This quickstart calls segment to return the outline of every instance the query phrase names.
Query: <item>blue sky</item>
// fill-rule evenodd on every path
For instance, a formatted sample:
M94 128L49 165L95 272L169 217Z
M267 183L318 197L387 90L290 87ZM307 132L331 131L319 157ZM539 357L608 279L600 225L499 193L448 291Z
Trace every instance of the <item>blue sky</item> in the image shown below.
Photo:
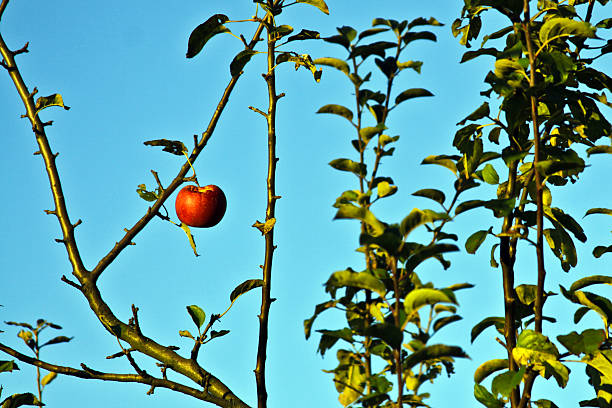
M205 128L229 77L228 63L241 48L240 42L229 35L216 36L194 60L185 59L187 39L193 28L217 12L235 19L250 18L255 10L251 0L170 2L110 1L101 6L34 0L9 3L0 27L5 40L13 50L30 41L30 53L17 57L21 72L31 90L36 85L41 96L59 92L72 110L47 109L41 119L55 121L47 132L54 151L59 151L58 165L71 218L84 220L76 235L86 267L93 267L148 208L135 192L138 184L156 185L149 170L157 170L164 185L173 179L183 160L142 144L150 139L180 139L189 145ZM273 284L268 367L269 406L339 406L330 375L320 371L337 365L332 351L324 360L316 354L317 338L305 342L302 321L310 316L315 305L327 299L322 284L332 272L348 267L361 268L356 221L332 221L336 195L357 185L354 179L327 166L330 160L351 155L350 129L344 120L314 113L327 103L351 104L351 88L342 74L325 68L320 84L307 72L287 65L278 70L277 89L287 95L280 101L278 115L278 195ZM246 279L258 278L265 244L252 222L265 218L266 122L247 106L265 108L264 56L256 56L246 68L215 132L195 166L201 184L218 184L229 199L226 216L216 228L194 231L200 257L195 258L181 229L155 219L102 275L99 287L116 315L127 321L132 303L139 307L141 327L148 337L189 350L191 342L177 335L180 330L193 328L184 306L197 303L209 314L226 310L232 288ZM2 281L0 320L33 321L41 317L65 327L61 334L75 337L71 342L43 349L45 361L76 367L81 363L102 371L131 372L126 360L103 358L118 351L116 341L105 332L79 293L59 280L71 270L63 247L54 243L60 231L56 219L42 213L52 205L48 181L28 123L19 117L24 109L7 74L0 75L0 125L4 155L0 163L3 198L0 202L0 273ZM389 123L392 133L401 135L395 155L383 162L382 172L395 178L399 193L379 205L375 213L386 222L398 222L415 207L431 208L429 201L409 195L422 187L451 191L453 178L448 170L418 165L425 156L450 152L456 123L481 104L482 80L493 61L486 58L458 65L464 50L450 33L450 25L460 12L460 3L435 0L427 2L329 0L329 17L307 5L295 5L278 17L283 24L320 31L322 35L335 35L335 26L350 25L363 31L374 17L409 19L433 16L447 25L435 29L439 43L416 42L405 57L424 61L422 74L407 73L400 76L398 88L424 87L436 96L408 102L393 112ZM428 387L433 396L429 401L434 407L477 406L472 396L474 368L487 359L503 357L504 351L487 332L471 345L468 331L485 316L502 314L500 272L489 267L490 240L474 255L459 253L449 256L454 265L446 271L433 264L424 266L420 277L441 286L459 282L472 282L476 288L458 293L463 320L444 330L436 341L462 345L473 359L456 362L456 375ZM255 291L240 298L215 329L229 329L232 333L205 346L199 361L248 403L255 404L254 368L257 339L259 297ZM577 243L580 266L566 275L547 251L548 275L566 285L585 275L610 273L608 264L591 256L592 247L610 243L610 221L602 216L581 217L590 207L610 207L610 193L603 180L612 173L611 160L595 156L578 184L553 194L554 202L576 216L590 235L586 244ZM161 389L148 398L146 386L106 383L60 377L44 392L46 406L132 407L200 406L199 401ZM484 209L456 220L448 230L459 234L461 245L473 231L499 225ZM592 395L577 378L563 391L553 384L534 389L573 406ZM21 363L21 372L0 375L5 394L35 390L34 370ZM561 328L551 328L551 335L569 331L574 309L558 297L547 304ZM296 52L344 58L339 46L315 42L296 43ZM524 246L517 282L535 282L534 251ZM14 328L2 325L0 341L26 351ZM250 38L254 26L238 22L229 28ZM331 316L321 318L315 329L342 323ZM151 373L158 372L153 363L139 355L138 360ZM584 368L576 363L571 370L582 373ZM599 65L609 64L609 54ZM167 206L173 215L172 198Z

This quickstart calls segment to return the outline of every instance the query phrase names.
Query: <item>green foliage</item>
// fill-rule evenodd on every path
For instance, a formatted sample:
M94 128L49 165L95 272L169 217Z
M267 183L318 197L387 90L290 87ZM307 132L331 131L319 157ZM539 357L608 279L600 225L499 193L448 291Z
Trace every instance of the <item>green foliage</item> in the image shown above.
M454 359L468 357L460 347L441 344L430 344L430 339L443 328L462 319L456 312L458 303L454 291L472 286L466 283L436 289L432 283L422 283L418 274L421 263L434 258L446 269L450 264L443 254L458 250L457 246L438 241L458 238L441 230L452 219L450 212L460 192L456 193L450 208L443 206L446 198L443 192L435 189L422 189L412 195L432 199L442 206L443 212L415 208L398 223L384 223L374 213L374 203L395 194L398 189L391 177L379 175L381 158L393 155L399 136L386 135L389 113L405 101L434 94L423 88L412 88L397 92L392 91L397 77L409 67L419 74L423 64L419 61L401 62L400 56L409 44L416 40L436 40L435 34L427 31L411 31L416 27L441 25L436 19L417 18L411 22L377 18L372 21L372 28L360 32L349 26L338 27L337 34L323 39L330 43L339 45L349 54L345 61L334 57L318 58L314 63L338 69L345 74L354 87L355 106L351 108L337 104L326 104L317 113L331 113L347 119L356 131L356 139L351 141L356 156L331 160L330 165L335 169L354 174L358 179L358 189L345 190L333 203L337 211L335 219L355 219L361 223L360 249L365 259L365 268L357 271L350 268L332 273L324 287L333 299L316 306L312 317L304 321L305 335L309 338L315 321L321 313L334 309L344 312L347 324L338 329L320 329L319 351L322 355L339 344L337 353L338 367L326 372L333 373L340 404L366 407L395 406L392 401L404 406L426 406L424 400L428 394L419 392L421 386L432 381L445 370L451 375ZM364 84L372 78L372 72L361 73L365 66L373 69L386 84L385 90L364 89ZM423 244L409 241L408 237L423 225L434 234L431 241ZM451 157L431 157L428 162L443 165L457 172ZM373 155L372 164L366 159ZM385 40L375 40L385 35Z
M578 221L559 206L552 207L552 192L578 180L589 164L580 155L585 149L588 155L611 152L606 144L596 145L602 137L610 138L612 127L600 109L600 104L609 106L605 92L612 92L612 80L593 66L593 61L611 50L594 42L609 23L605 20L595 25L590 22L595 2L538 1L535 9L533 1L511 0L498 2L465 0L461 15L452 25L452 32L467 49L480 35L487 15L495 13L502 17L502 26L487 28L494 31L483 36L480 46L463 54L461 64L487 56L487 64L494 60L484 82L487 87L480 95L490 98L459 122L453 143L459 154L430 156L423 162L443 165L457 174L456 189L477 187L482 182L497 186L496 196L467 200L457 206L455 214L469 214L473 209L485 207L500 221L499 230L478 228L466 241L466 252L475 253L489 234L499 240L491 247L491 267L501 267L504 280L505 317L486 317L471 330L472 342L487 328L493 327L504 337L507 351L515 360L495 359L482 363L475 373L475 398L486 407L500 407L509 402L512 407L529 406L535 373L546 379L553 377L560 387L565 387L569 379L569 370L555 344L542 333L542 320L556 321L542 314L543 304L552 293L543 291L544 279L554 279L556 268L567 272L578 266L578 254L574 239L585 242L588 236ZM594 284L610 284L609 277L597 275L579 279L568 289L561 287L563 297L580 306L573 318L577 324L588 311L594 311L603 321L605 329L586 329L579 335L575 330L556 339L572 353L587 361L604 346L604 339L608 338L612 306L607 298L581 289ZM548 246L559 262L556 267L547 263L544 271L543 252L537 251L536 256L540 261L538 275L527 278L539 285L514 283L514 266L518 256L533 246ZM612 395L605 395L606 375L590 366L591 380L601 402L583 401L580 406L599 406ZM479 383L498 370L506 370L493 379L490 390ZM556 407L551 400L530 401L538 407ZM610 251L610 247L598 246L592 253L598 257ZM612 214L608 209L594 208L586 214ZM488 125L492 129L485 140L483 130ZM526 327L535 321L534 330ZM498 105L493 96L502 99Z

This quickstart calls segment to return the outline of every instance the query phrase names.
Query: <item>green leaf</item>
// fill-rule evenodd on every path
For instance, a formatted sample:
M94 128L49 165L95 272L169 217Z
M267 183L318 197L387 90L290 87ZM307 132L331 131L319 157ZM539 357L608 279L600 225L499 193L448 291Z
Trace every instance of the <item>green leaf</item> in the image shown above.
M336 306L339 300L329 300L331 301L324 302L316 305L314 314L311 318L304 320L305 337L307 340L310 336L313 323L320 313Z
M575 247L571 238L563 229L556 228L554 229L545 229L543 232L549 246L557 258L561 261L561 265L564 271L568 271L577 264L577 256Z
M558 384L560 388L565 388L567 384L569 377L569 369L559 361L551 360L547 360L543 362L544 368L544 375L547 379L551 375L554 377Z
M383 181L377 184L377 193L378 197L384 197L392 195L396 193L398 189L398 187L393 185L390 185L387 181Z
M181 337L185 337L190 338L194 340L195 340L195 337L187 330L179 330L179 334Z
M445 200L445 196L443 192L439 190L435 189L421 189L411 194L414 196L418 196L428 198L433 200L437 202L442 205L443 205Z
M230 72L231 76L236 76L241 74L244 67L250 60L252 56L258 52L251 50L243 50L236 55L230 64Z
M489 163L487 164L486 164L482 171L482 176L485 182L492 185L496 185L499 184L499 176L494 167Z
M516 295L520 302L525 305L531 305L535 300L537 296L537 285L521 284L515 288Z
M411 88L413 89L408 89L402 92L396 96L395 101L396 106L404 101L415 98L420 97L435 96L431 92L425 89L421 88Z
M428 305L433 305L439 303L448 303L457 304L456 300L451 292L435 289L427 288L413 289L404 299L404 309L407 315L408 316L417 311L422 307Z
M573 36L593 38L595 37L595 28L589 23L561 17L562 18L553 18L546 20L544 24L540 27L539 38L542 43L553 40L555 38Z
M573 283L570 287L570 291L574 292L575 291L579 290L591 285L598 284L605 284L612 285L612 277L604 275L592 275L578 280Z
M473 343L476 338L487 328L491 326L495 326L499 330L504 328L505 322L504 318L500 317L487 317L473 327L471 331L471 342Z
M184 231L187 236L188 239L191 247L196 257L200 255L197 253L195 241L193 236L190 230L189 226L184 223L181 222L180 228Z
M578 356L582 354L588 354L596 352L601 344L605 341L605 334L603 330L599 329L588 329L579 334L574 331L566 335L561 335L557 336L557 340L571 353Z
M559 408L558 406L551 401L546 399L539 399L541 400L532 401L533 404L536 405L537 408Z
M386 129L387 129L385 125L383 124L378 124L377 126L371 127L365 127L359 130L359 133L362 139L367 143L368 143L373 136L380 133Z
M586 212L585 217L588 215L597 214L601 214L612 215L612 209L602 208L591 208Z
M389 31L387 28L370 28L372 29L367 29L361 32L358 37L359 40L371 36L384 32Z
M421 225L438 220L448 219L448 215L444 213L437 213L430 210L425 210L425 211L415 208L410 212L410 214L403 219L400 225L400 234L405 237L409 235L414 229Z
M545 370L543 362L556 362L559 356L559 353L555 345L544 335L533 330L526 329L521 332L518 338L516 347L512 351L513 357L519 365L533 365L535 370L541 372Z
M407 259L405 265L405 269L408 271L413 271L419 264L428 259L433 257L439 260L443 265L446 270L450 264L446 264L442 257L441 254L448 252L453 252L458 251L458 246L451 244L433 244L431 245L423 246L419 249L413 252Z
M343 171L351 172L360 177L365 177L367 170L365 164L356 162L350 159L342 158L330 161L329 165L338 170Z
M232 302L237 298L243 294L255 288L263 286L264 281L260 279L250 279L245 281L239 285L231 292L230 297L230 302Z
M158 188L154 191L147 191L147 188L145 184L139 184L138 187L136 191L140 197L146 201L151 202L153 202L157 200L161 192L162 191Z
M320 39L320 33L316 31L312 30L302 29L298 34L288 37L287 42L295 41L299 41L313 39Z
M188 42L186 57L188 58L192 58L198 54L203 48L206 43L214 36L221 33L230 32L230 30L226 27L223 24L229 20L228 16L221 14L215 14L206 21L194 29L190 35Z
M548 207L544 209L546 217L550 219L558 222L562 227L571 232L576 238L582 242L586 242L587 238L581 226L574 220L575 219L561 210L561 209L553 207ZM555 225L557 228L559 226Z
M420 74L423 63L422 61L416 61L408 60L410 61L402 62L397 62L397 67L401 72L401 70L409 68L414 70L415 71Z
M357 219L361 220L367 224L371 229L371 234L374 236L379 236L383 233L385 229L385 225L375 217L373 213L363 207L358 207L354 205L350 204L343 204L339 206L334 219Z
M19 370L18 366L17 365L14 361L6 361L0 360L0 372L11 372L14 370Z
M352 287L369 290L377 293L382 297L384 297L386 293L386 289L384 283L368 272L355 272L350 269L347 270L339 271L333 273L326 283L326 291L330 293L335 297L335 293L338 288L345 287Z
M447 325L456 321L462 320L462 317L458 315L450 315L452 316L447 316L440 318L435 321L434 320L433 329L435 333Z
M518 372L509 370L496 376L493 380L491 386L492 393L496 395L500 394L504 397L508 398L513 389L517 387L521 382L527 367L522 367Z
M4 408L15 408L26 405L35 406L43 406L46 404L41 403L33 394L29 393L23 393L21 394L14 394L3 401L1 407Z
M435 34L431 32L427 31L424 31L420 32L406 32L402 37L402 39L405 45L417 40L428 40L436 42L437 38Z
M595 146L588 148L586 152L589 158L592 154L600 154L605 153L612 154L612 146L600 145L599 146Z
M434 164L442 166L447 168L452 171L456 176L457 170L455 162L452 159L455 157L444 155L432 155L425 158L420 164Z
M333 104L327 104L320 108L316 113L326 113L338 115L344 117L352 123L353 113L351 110L341 105Z
M505 403L499 400L492 394L483 386L475 383L474 388L474 395L477 400L482 404L488 408L501 408L505 407Z
M476 370L474 374L474 379L475 383L479 384L487 377L494 372L508 368L508 359L494 359L485 362L480 365Z
M322 58L318 58L313 61L316 65L323 65L332 67L337 69L341 71L347 75L349 75L350 70L348 65L345 61L335 58L327 57Z
M162 139L146 141L143 143L148 146L163 146L163 151L168 152L175 155L182 156L188 151L185 145L181 141Z
M611 253L612 251L612 245L608 246L596 246L593 251L593 253L594 257L598 258L602 256L605 253Z
M58 336L57 336L48 341L41 345L40 344L40 348L41 348L48 345L63 343L71 341L73 338L74 337Z
M41 381L41 385L44 387L51 383L57 376L59 374L55 372L49 372L48 374L43 377Z
M475 254L477 250L485 240L488 234L492 230L490 229L489 231L485 230L481 230L474 233L466 240L465 247L468 253Z
M193 321L199 329L203 324L205 321L206 315L205 313L199 306L195 305L191 305L186 307L187 310Z
M410 369L420 363L436 359L453 357L462 358L470 358L460 347L441 344L436 344L434 345L426 346L410 355L405 359L404 366L406 369Z
M62 107L66 110L70 110L70 107L64 105L62 96L59 94L53 94L51 95L37 98L35 105L35 112L36 116L41 110L53 106L58 106Z
M296 3L303 3L311 5L318 8L320 10L324 13L329 15L329 11L328 7L325 2L326 1L320 0L296 0Z
M461 121L457 123L457 125L462 126L468 121L476 121L485 117L489 115L490 111L488 102L484 102L481 106Z
M368 336L381 339L391 347L394 348L398 348L401 346L403 339L403 331L395 325L388 323L378 323L367 327L363 335Z

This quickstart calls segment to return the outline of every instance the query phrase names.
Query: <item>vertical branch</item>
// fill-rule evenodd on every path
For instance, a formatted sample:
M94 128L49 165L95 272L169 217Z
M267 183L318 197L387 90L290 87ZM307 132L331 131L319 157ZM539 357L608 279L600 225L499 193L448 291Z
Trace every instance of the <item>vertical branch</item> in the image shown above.
M542 333L542 313L544 297L545 270L544 265L543 242L543 203L542 196L543 190L542 177L537 168L540 158L540 135L538 127L537 104L536 96L531 92L530 98L533 134L534 142L534 157L533 164L535 175L536 191L537 217L537 237L536 244L537 266L538 275L537 282L537 291L535 303L535 331ZM529 0L524 0L524 20L522 25L525 36L529 59L530 69L529 81L531 90L534 91L536 84L535 58L530 33L530 23Z
M275 129L277 100L282 96L276 94L275 73L275 52L276 38L272 30L275 24L272 14L267 14L268 24L266 24L268 49L267 56L267 72L264 76L267 84L269 101L268 111L266 115L268 135L268 159L267 182L267 198L266 221L274 219L275 215L275 203L278 198L275 191L275 184L276 164L278 160L276 156L276 136ZM273 254L275 248L273 238L275 229L272 229L265 234L265 258L263 268L263 278L261 310L259 316L260 326L256 368L255 373L257 389L258 408L267 408L267 394L265 376L265 369L267 353L268 328L269 312L271 301L270 291L271 287L271 277ZM274 0L268 1L270 7L274 7Z
M395 303L393 311L394 322L397 327L401 327L400 320L400 295L399 280L400 278L397 271L397 260L395 257L391 257L391 267L394 290ZM402 408L403 390L404 386L403 381L401 350L402 345L400 344L397 348L393 350L395 360L398 391L397 402L397 408Z

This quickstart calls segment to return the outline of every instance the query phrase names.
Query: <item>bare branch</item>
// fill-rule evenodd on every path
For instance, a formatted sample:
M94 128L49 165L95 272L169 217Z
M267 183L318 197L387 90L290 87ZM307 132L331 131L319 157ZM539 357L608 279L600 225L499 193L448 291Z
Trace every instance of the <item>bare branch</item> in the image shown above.
M170 389L193 397L201 400L213 403L221 407L232 407L232 401L210 395L205 391L199 390L170 380L157 378L151 376L143 377L137 374L128 374L106 373L91 369L84 364L81 365L83 369L81 370L69 367L51 364L25 355L1 343L0 344L0 350L8 354L25 363L42 368L48 371L84 379L94 379L108 381L138 383L150 385L153 387L158 387Z

